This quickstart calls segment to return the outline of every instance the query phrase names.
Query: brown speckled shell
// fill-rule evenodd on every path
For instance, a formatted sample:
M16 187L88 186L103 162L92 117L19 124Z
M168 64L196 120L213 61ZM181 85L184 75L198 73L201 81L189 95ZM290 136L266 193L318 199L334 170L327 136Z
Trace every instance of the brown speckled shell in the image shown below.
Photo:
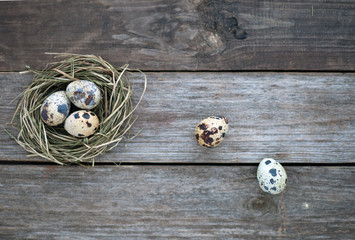
M195 135L196 139L201 146L206 147L215 147L217 146L221 143L225 136L228 130L228 120L226 117L220 116L212 116L203 120L196 126L195 131Z

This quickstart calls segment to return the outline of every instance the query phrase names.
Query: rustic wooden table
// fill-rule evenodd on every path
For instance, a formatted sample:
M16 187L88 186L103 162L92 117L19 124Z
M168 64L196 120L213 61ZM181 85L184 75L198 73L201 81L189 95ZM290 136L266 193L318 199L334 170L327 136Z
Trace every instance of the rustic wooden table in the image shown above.
M106 0L90 1L0 1L0 126L0 239L355 239L355 8L353 0L229 1L225 0L119 1ZM140 117L131 131L144 130L133 140L126 140L113 150L97 159L95 168L75 166L60 166L39 158L28 158L25 151L10 138L3 130L11 120L16 104L13 100L31 80L33 76L19 73L28 65L34 68L42 68L54 58L44 52L63 52L99 55L116 66L128 63L147 72L148 87L144 100L136 113ZM260 191L256 179L256 171L259 160L270 156L283 164L289 176L288 186L282 194L273 196ZM195 141L193 131L198 122L208 115L224 115L230 119L230 129L224 142L216 149L203 149ZM134 81L136 99L142 88L142 80L138 76Z

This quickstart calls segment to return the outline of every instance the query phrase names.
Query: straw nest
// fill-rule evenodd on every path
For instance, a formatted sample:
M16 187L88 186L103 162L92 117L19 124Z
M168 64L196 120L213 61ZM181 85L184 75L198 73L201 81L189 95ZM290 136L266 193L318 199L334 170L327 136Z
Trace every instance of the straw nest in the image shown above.
M144 93L146 88L146 76L138 70L128 69L128 65L117 69L100 57L89 55L71 55L64 55L65 59L61 61L49 64L44 70L40 71L33 70L29 68L30 72L34 73L34 78L31 84L22 92L12 123L20 130L17 137L12 136L20 146L31 154L27 156L39 156L59 164L84 163L82 162L94 164L94 158L115 147L124 137L133 124L136 119L132 119L132 114L142 99ZM103 98L98 106L93 110L97 115L100 120L99 130L93 135L82 139L71 136L64 129L62 125L52 127L44 124L40 116L40 109L43 102L50 94L60 90L65 90L67 86L70 82L80 80L91 80L99 87ZM132 104L132 88L128 76L134 76L130 73L139 71L144 77L144 88L141 96L136 105Z

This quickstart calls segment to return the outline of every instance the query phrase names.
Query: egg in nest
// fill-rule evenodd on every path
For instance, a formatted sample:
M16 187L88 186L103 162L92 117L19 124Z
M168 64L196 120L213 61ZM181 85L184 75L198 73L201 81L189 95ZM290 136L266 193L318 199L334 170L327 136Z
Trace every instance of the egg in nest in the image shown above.
M85 109L89 110L94 108L98 105L101 100L101 93L99 87L94 83L90 81L84 80L77 80L72 82L68 85L66 89L66 93L71 102L77 107L81 109Z
M68 117L65 121L65 123L64 127L67 132L73 136L81 138L87 137L95 133L97 130L99 126L99 120L96 114L90 111L86 110L81 110L74 112L68 116L70 117Z
M66 91L57 91L47 97L43 103L40 110L40 114L43 121L45 123L50 126L56 126L64 122L66 118L69 114L70 108L70 102L65 92Z

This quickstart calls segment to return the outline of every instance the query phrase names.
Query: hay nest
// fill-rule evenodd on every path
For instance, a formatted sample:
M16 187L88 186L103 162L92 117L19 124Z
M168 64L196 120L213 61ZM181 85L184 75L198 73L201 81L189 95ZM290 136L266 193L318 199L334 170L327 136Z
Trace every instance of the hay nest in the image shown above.
M28 71L34 73L34 78L32 83L22 92L12 123L20 130L17 137L12 136L18 144L31 154L27 156L39 156L59 164L84 163L90 163L94 166L94 158L115 147L124 137L133 124L136 119L132 119L132 114L142 99L144 93L146 88L146 76L140 70L128 69L128 64L121 68L115 68L110 64L99 57L92 55L81 55L65 54L65 59L61 61L49 64L44 70L40 71L33 70L29 68ZM65 90L67 85L71 82L79 79L92 81L98 86L103 97L100 103L95 109L91 110L95 112L100 121L99 129L94 135L84 138L77 138L70 135L65 131L63 125L52 127L44 124L40 116L40 109L43 102L50 94L60 90ZM130 73L139 71L144 77L144 88L138 103L134 106L132 102L132 89L128 75L133 77Z

